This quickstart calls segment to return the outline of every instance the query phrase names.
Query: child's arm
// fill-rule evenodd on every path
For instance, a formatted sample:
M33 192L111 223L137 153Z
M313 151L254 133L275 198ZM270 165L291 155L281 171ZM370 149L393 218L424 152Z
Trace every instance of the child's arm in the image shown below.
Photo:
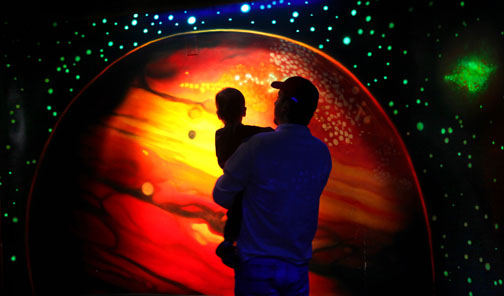
M220 129L216 131L215 136L215 149L218 162L219 166L223 169L225 165L226 160L225 160L222 149L219 139L221 135L222 131L222 129Z
M227 209L231 208L238 193L244 190L247 183L248 183L248 179L252 169L253 161L250 149L250 145L247 142L239 147L233 155L229 159L225 168L224 173L216 182L213 192L213 198L216 203Z

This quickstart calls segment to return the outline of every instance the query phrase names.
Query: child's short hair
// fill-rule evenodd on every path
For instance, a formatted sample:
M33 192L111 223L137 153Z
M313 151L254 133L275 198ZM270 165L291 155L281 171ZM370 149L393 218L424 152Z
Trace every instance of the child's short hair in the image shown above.
M216 101L217 113L218 117L226 123L236 121L240 119L243 116L245 108L245 99L242 93L238 90L234 88L225 88L216 94Z

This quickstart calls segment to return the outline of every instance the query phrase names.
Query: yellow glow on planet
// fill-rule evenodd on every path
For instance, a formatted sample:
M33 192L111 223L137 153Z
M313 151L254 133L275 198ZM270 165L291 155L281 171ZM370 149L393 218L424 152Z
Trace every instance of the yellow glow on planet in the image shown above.
M206 223L193 223L191 226L195 233L194 237L199 243L203 245L207 245L209 243L213 243L217 244L221 242L222 241L222 237L211 232Z

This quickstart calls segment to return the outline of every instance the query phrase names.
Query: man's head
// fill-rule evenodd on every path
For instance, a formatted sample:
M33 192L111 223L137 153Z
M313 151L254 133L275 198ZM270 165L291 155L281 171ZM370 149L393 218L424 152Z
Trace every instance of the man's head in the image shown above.
M219 118L226 124L242 122L242 117L246 115L245 100L243 94L239 90L232 88L225 88L216 94L216 100L217 114Z
M279 89L277 101L275 103L275 116L274 121L276 124L289 123L308 125L317 107L319 95L317 88L308 80L298 76L288 78L284 82L276 81L270 85L274 88Z

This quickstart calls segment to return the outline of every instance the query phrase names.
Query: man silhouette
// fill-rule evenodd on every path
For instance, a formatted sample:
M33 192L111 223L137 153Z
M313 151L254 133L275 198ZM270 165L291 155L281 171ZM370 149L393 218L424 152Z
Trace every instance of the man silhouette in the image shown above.
M312 255L312 243L317 227L320 196L327 182L332 166L329 150L323 142L311 135L308 125L316 109L319 95L315 86L307 79L295 75L282 82L276 81L270 85L279 90L274 111L274 121L278 126L274 132L257 134L241 145L225 164L224 173L216 182L213 193L214 201L225 208L230 208L237 194L243 191L241 228L237 243L239 261L235 269L235 295L309 295L308 270L308 263Z

